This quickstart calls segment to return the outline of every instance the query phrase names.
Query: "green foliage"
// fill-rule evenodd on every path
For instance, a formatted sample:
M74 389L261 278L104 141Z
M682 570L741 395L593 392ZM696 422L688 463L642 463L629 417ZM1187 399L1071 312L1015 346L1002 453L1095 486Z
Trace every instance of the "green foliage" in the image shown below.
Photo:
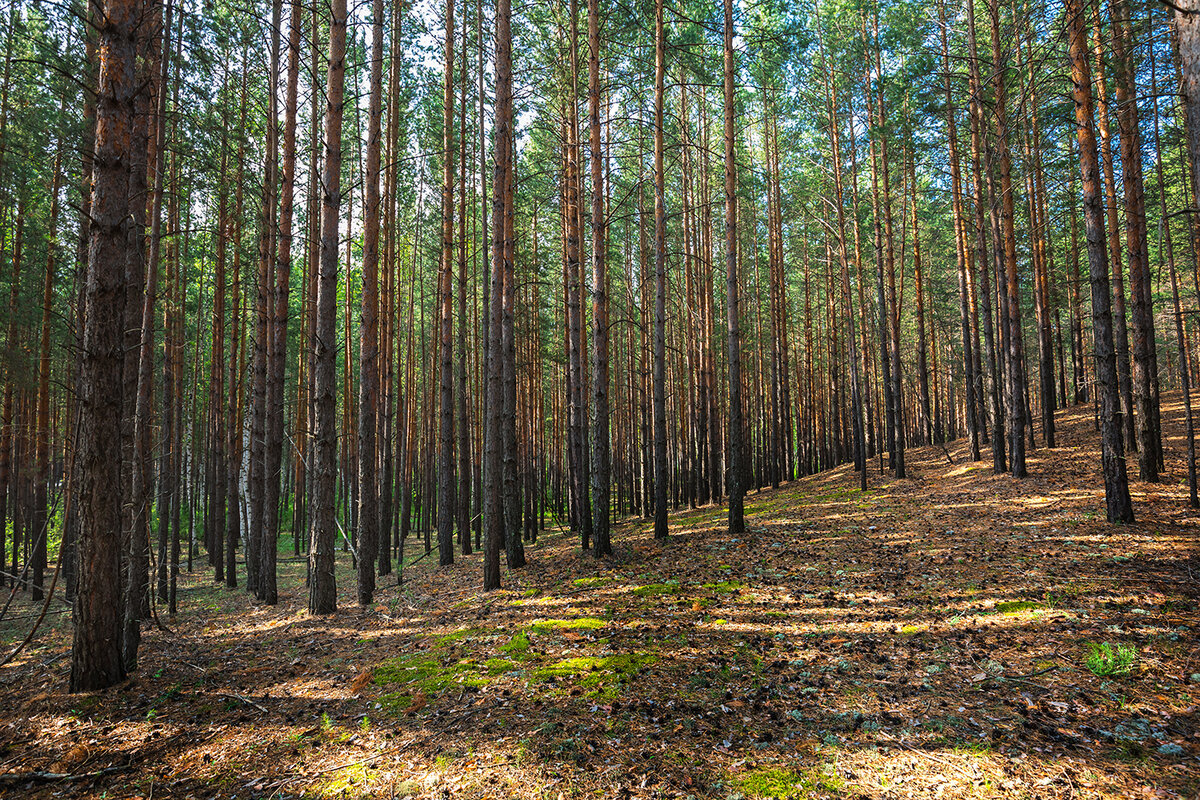
M1006 602L997 603L993 610L999 613L1011 615L1016 615L1028 611L1044 610L1045 605L1041 603L1032 601L1004 601Z
M1108 641L1098 645L1094 643L1087 643L1088 652L1085 658L1085 665L1095 675L1101 677L1109 677L1129 675L1135 669L1138 659L1138 652L1136 646L1124 644L1114 645Z
M540 667L533 672L533 677L537 680L549 681L564 678L575 678L580 686L591 690L594 697L610 699L617 695L620 686L627 683L644 669L658 660L655 656L643 653L633 653L601 657L578 657L565 659Z
M647 597L661 595L671 595L678 594L681 588L679 581L674 580L670 580L665 582L643 585L633 589L633 594L640 597Z
M444 647L456 644L473 635L477 635L483 631L479 628L464 628L452 633L436 638L436 644L440 647Z
M772 767L748 771L735 777L729 782L746 795L757 800L799 800L812 796L814 792L839 792L843 787L843 782L829 769L814 768L800 772L785 768Z
M484 665L486 672L489 676L496 676L511 671L517 667L513 662L505 659L495 658L485 660Z
M483 672L474 661L466 659L447 665L425 653L417 653L390 659L376 668L372 680L378 686L400 686L404 688L400 691L383 695L379 700L383 708L392 712L410 707L417 692L432 698L449 688L478 687L488 684L489 676L486 664Z
M530 643L527 635L524 631L520 631L512 636L509 641L504 644L500 647L501 652L518 657L525 656L528 652L530 647Z
M594 630L602 628L606 625L605 621L597 618L584 617L580 618L555 620L542 620L536 621L530 626L533 631L541 633L569 630Z

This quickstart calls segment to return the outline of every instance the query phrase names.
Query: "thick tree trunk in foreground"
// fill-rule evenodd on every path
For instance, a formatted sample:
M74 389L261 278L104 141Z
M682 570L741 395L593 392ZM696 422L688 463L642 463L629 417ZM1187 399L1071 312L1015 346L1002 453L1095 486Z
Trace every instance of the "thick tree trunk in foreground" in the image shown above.
M1180 87L1185 115L1188 157L1191 163L1192 195L1193 204L1200 202L1200 0L1176 0L1177 11L1175 15L1182 79Z
M273 605L278 602L277 573L277 540L280 527L284 426L284 385L286 370L292 238L293 209L296 163L296 138L301 10L297 0L291 0L290 10L281 185L281 195L273 287L273 295L269 300L271 319L270 347L267 357L266 409L264 455L264 544L260 551L261 561L257 596L263 602Z
M1005 63L1002 49L998 0L988 0L988 10L991 22L992 70L995 133L999 170L1004 279L1003 285L1007 303L1007 350L1006 395L1009 424L1009 468L1014 477L1025 477L1026 377L1025 373L1015 228L1011 156L1008 142L1007 87L1004 79Z
M100 59L91 216L82 361L79 438L81 527L78 545L78 588L75 601L70 691L87 691L115 685L126 677L121 650L122 605L120 601L122 508L121 463L113 454L121 451L121 418L123 402L123 329L130 164L138 29L143 4L137 0L109 0L99 20Z

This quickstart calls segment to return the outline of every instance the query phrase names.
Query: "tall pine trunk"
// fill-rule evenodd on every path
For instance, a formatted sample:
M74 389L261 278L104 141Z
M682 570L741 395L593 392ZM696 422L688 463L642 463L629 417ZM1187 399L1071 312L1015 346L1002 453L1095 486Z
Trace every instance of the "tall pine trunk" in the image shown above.
M336 376L337 347L336 316L338 274L342 132L347 16L347 0L332 0L326 94L325 135L320 264L317 292L315 351L315 432L313 518L310 541L308 609L311 613L328 614L336 611L337 594L334 570L336 522L337 461Z
M91 216L82 357L79 439L80 478L80 512L78 588L75 599L70 691L100 690L124 680L125 668L121 651L122 606L119 602L123 492L120 461L111 456L121 450L121 420L123 405L123 338L127 220L130 214L129 163L132 134L138 28L144 5L138 0L109 0L97 20L100 58Z
M1097 392L1101 406L1100 412L1102 463L1105 480L1107 516L1109 522L1132 522L1134 518L1129 492L1120 421L1119 391L1114 343L1101 180L1093 116L1091 74L1087 50L1084 13L1081 0L1065 0L1076 125L1080 152L1086 234L1093 308L1093 326L1096 366Z

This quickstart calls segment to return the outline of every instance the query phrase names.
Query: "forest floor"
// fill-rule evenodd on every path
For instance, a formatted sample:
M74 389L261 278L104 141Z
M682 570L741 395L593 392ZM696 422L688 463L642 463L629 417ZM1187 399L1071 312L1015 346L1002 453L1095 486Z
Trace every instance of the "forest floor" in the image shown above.
M1180 403L1163 404L1169 457L1166 483L1133 485L1137 524L1107 525L1090 406L1059 413L1060 447L1031 454L1028 480L992 475L989 460L971 464L964 444L909 450L906 481L879 475L876 461L865 493L848 466L747 497L747 533L730 537L721 506L671 514L671 539L659 545L643 520L626 521L614 530L615 557L597 562L563 532L548 532L527 549L529 567L504 574L504 590L483 595L478 553L439 570L430 558L407 570L403 588L386 578L373 608L357 609L348 557L340 566L339 613L324 619L306 614L302 561L282 562L280 603L266 608L195 573L181 589L181 613L145 633L140 672L119 688L90 694L67 694L69 632L63 612L0 677L0 795L33 798L523 798L695 798L798 800L802 798L1196 797L1200 789L1200 557L1200 514L1187 509ZM6 651L29 627L30 604L18 601L0 633Z

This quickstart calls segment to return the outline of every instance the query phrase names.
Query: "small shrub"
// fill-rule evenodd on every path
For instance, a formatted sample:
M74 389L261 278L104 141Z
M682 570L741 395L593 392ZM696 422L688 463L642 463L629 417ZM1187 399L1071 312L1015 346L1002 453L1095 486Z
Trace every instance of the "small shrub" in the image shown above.
M1134 670L1138 657L1137 648L1131 645L1123 644L1114 645L1108 641L1098 645L1090 642L1087 646L1089 652L1085 659L1085 664L1092 673L1100 677L1107 677L1128 675Z

